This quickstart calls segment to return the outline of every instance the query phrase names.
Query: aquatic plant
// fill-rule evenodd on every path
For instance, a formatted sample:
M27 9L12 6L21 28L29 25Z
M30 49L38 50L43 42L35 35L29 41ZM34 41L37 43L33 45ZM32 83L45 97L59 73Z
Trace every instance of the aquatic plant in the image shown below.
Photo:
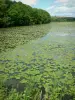
M75 30L74 28L75 24L73 23L51 23L49 27L46 26L48 25L39 26L19 27L20 32L16 33L22 36L24 36L20 34L21 30L23 29L24 30L28 29L32 30L36 27L39 31L38 35L41 32L46 32L46 29L42 31L40 29L49 28L49 30L50 28L50 33L42 37L35 40L28 41L27 45L26 43L22 45L17 44L14 42L15 38L14 38L13 43L15 43L15 46L18 45L17 47L13 49L7 48L6 52L2 51L0 54L0 80L3 81L4 85L2 85L6 87L0 88L1 93L2 93L1 98L7 97L6 98L6 100L20 100L20 98L23 100L40 100L41 91L42 91L41 87L44 87L46 92L44 93L44 97L48 100L74 100L75 98L75 91L74 87L75 79L75 42L74 32ZM5 29L4 33L8 33L8 37L7 35L8 38L10 34L9 32L10 28L7 28L9 29ZM5 95L4 91L8 91L7 90L10 86L10 92L7 94L9 95ZM11 28L12 29L16 31L18 29L17 27L15 28ZM65 29L66 25L69 29L70 28L72 29L70 30ZM52 27L51 30L50 27L51 25L53 26L57 25L56 27ZM64 34L69 34L67 35L62 35L63 33L62 29L63 31L64 29ZM34 35L32 35L32 39L35 39ZM31 34L35 34L34 30ZM1 33L4 30L0 30ZM30 33L28 39L31 36ZM58 28L57 26L58 26L60 27ZM2 33L1 37L3 35ZM23 42L21 41L20 41L21 43ZM12 46L12 41L11 44Z

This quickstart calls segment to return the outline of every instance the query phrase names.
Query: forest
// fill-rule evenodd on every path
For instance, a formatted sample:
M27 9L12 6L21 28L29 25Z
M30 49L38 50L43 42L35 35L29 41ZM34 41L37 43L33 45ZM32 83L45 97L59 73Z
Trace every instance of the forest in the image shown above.
M0 27L16 26L33 25L38 24L42 24L49 23L51 21L51 17L49 13L46 11L41 9L33 8L31 6L21 3L23 2L19 2L8 0L0 0Z

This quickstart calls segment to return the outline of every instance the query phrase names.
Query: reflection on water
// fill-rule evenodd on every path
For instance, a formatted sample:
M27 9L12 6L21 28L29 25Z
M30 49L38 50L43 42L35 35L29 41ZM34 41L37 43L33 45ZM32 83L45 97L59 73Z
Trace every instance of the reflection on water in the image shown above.
M75 36L75 34L73 33L70 34L62 32L61 33L57 32L55 33L51 32L49 33L45 36L42 38L48 38L50 36Z
M56 34L54 35L61 36L75 36L75 34L67 34L61 33L63 34Z

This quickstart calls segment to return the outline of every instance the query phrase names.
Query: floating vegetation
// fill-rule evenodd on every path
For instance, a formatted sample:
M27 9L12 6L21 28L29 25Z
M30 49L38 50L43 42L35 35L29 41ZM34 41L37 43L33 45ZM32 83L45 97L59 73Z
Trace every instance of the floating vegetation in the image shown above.
M68 35L63 36L61 35L56 36L57 33L55 33L55 31L58 32L58 34L63 34L62 31L66 32L66 34L70 34L68 32L70 31L71 35L73 30L74 31L75 31L74 26L75 28L75 23L66 23L51 23L53 24L48 25L48 29L50 26L52 27L50 33L45 36L36 40L29 41L27 44L20 45L13 49L6 50L6 52L1 52L0 55L0 78L3 82L5 85L5 87L9 88L9 86L11 90L10 94L13 98L14 95L18 95L16 97L17 99L14 98L14 100L18 100L18 98L24 98L21 100L40 100L41 90L42 85L44 87L46 92L44 95L42 94L47 100L75 100L75 88L74 90L75 84L75 41L75 37ZM31 26L26 27L20 27L20 28L23 32L24 28L34 29L32 28L35 27L38 29L39 26ZM16 28L10 28L6 29L8 33L10 29L12 29L17 30L17 26ZM42 27L47 28L47 25L43 25L39 30L41 33L40 29L42 29ZM68 28L73 28L72 29L68 31ZM68 25L68 27L67 29L64 28ZM16 89L17 90L12 90L12 88ZM58 27L54 27L55 25L57 26L58 24ZM5 99L8 100L12 100L10 99ZM7 96L8 98L11 96ZM70 26L72 25L72 27ZM58 29L59 31L57 31ZM60 31L61 33L59 33ZM38 34L40 34L39 32ZM20 40L19 42L21 42ZM19 93L20 91L20 95ZM12 95L13 93L13 97ZM30 33L29 34L30 36Z

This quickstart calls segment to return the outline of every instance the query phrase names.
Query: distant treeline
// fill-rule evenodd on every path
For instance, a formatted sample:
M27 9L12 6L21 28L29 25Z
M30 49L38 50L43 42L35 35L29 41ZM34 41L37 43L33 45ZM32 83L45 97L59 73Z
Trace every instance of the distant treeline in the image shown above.
M31 6L21 3L23 2L19 2L8 0L0 0L0 27L16 26L29 25L40 24L49 23L51 20L50 14L46 11L41 9L33 8Z
M52 22L66 22L75 21L75 18L73 17L62 17L52 16L51 19Z

